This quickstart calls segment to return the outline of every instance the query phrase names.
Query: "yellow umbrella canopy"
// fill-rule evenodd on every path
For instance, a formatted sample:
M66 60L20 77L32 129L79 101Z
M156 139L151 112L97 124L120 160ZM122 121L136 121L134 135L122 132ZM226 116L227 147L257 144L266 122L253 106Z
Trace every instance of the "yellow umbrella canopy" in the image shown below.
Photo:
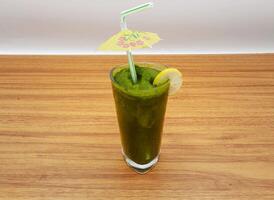
M143 32L126 29L121 31L110 38L99 47L99 50L106 50L129 51L133 49L138 49L150 47L154 44L160 41L160 37L155 33L147 32Z

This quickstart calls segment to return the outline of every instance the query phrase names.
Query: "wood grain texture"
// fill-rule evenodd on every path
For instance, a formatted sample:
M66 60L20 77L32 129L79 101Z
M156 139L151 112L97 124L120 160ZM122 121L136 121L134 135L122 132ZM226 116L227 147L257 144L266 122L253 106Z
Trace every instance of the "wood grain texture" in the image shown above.
M261 200L274 199L274 54L263 55L234 55L136 56L136 61L148 61L162 63L180 69L184 76L184 86L177 95L169 98L166 117L160 163L147 175L139 175L130 170L122 159L120 151L120 141L114 106L108 73L112 66L126 62L126 56L0 56L0 199L28 200L33 199L103 199L141 200L154 199L216 199L220 200L235 199Z

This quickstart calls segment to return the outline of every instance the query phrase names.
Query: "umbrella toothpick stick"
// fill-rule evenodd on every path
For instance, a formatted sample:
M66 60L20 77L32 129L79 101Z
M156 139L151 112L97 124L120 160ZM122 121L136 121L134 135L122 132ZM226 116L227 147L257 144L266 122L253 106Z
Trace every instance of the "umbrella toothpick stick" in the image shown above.
M121 18L121 30L123 30L127 29L126 18L128 15L142 11L153 6L153 4L154 3L150 2L135 7L121 12L120 14ZM137 76L133 59L132 55L131 50L128 50L127 53L129 66L131 75L133 82L133 83L137 83Z

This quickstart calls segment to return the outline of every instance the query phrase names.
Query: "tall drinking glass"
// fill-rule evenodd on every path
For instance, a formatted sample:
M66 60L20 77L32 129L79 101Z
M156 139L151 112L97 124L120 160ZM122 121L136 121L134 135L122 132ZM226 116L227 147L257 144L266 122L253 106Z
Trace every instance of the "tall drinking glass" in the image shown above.
M127 164L137 172L140 173L145 173L155 165L159 158L163 126L168 96L169 82L167 82L159 86L139 91L128 90L123 86L119 84L115 79L115 75L121 70L127 67L127 65L124 65L113 68L110 73L110 77L112 84L112 86L120 132L122 147L122 153ZM136 63L139 67L150 68L160 71L164 69L165 67L158 64L148 63ZM152 85L153 80L151 80Z

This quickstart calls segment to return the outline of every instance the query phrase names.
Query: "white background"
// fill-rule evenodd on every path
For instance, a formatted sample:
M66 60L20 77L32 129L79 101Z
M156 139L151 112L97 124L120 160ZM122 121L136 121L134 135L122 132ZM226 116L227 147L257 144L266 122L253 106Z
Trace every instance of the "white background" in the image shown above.
M138 14L133 15L128 18L128 26L133 29L154 32L158 33L163 40L151 49L138 50L134 53L245 53L274 52L274 0L155 0L153 8ZM121 11L146 2L141 0L47 0L0 0L0 54L98 54L106 53L95 50L99 45L110 36L120 30L119 15Z

